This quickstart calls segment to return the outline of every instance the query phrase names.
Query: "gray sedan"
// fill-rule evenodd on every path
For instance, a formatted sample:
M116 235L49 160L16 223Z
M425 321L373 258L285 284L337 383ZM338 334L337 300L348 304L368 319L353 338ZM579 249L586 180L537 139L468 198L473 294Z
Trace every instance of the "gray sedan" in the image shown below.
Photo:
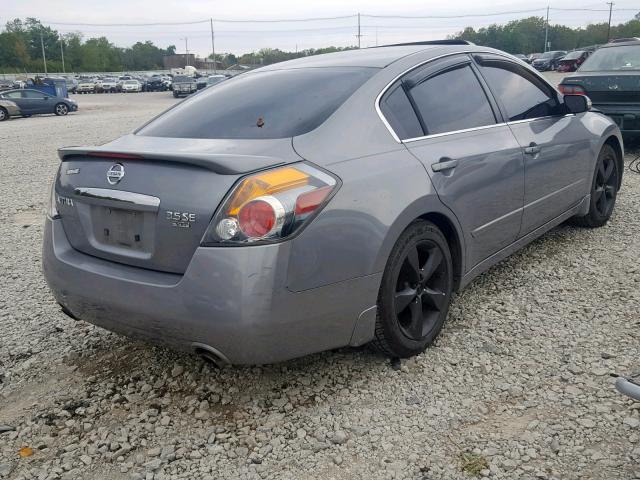
M14 90L4 91L0 93L0 98L10 100L19 106L22 116L30 116L36 114L54 114L59 116L63 116L78 110L78 106L76 102L67 98L54 96L34 89L20 89Z
M269 363L338 347L370 343L393 358L416 355L434 341L445 323L452 295L481 273L563 221L590 228L604 225L612 214L623 171L623 144L619 129L608 117L589 110L588 97L560 94L532 68L501 51L450 41L373 48L309 57L266 67L230 79L178 104L133 133L98 147L72 147L60 149L61 165L54 184L44 237L43 262L47 282L65 313L128 336L142 338L200 354L217 363Z

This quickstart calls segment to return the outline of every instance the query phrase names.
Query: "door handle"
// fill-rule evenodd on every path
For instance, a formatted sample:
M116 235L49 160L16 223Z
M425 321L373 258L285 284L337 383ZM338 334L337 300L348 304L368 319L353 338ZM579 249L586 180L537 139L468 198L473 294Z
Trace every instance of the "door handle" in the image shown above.
M524 148L524 153L530 155L534 155L540 153L541 149L542 148L535 143L536 142L531 142L529 146Z
M440 172L453 169L458 165L458 160L454 159L451 159L447 157L442 157L439 162L431 165L432 170L435 172Z

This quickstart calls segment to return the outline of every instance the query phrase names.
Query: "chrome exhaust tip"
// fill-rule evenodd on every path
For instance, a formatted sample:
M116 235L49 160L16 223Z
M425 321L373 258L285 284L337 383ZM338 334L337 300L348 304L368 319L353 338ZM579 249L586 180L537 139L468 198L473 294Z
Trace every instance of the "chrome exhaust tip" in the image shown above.
M229 360L220 352L214 348L208 345L196 343L193 344L195 353L208 363L213 364L217 368L223 368L230 364Z

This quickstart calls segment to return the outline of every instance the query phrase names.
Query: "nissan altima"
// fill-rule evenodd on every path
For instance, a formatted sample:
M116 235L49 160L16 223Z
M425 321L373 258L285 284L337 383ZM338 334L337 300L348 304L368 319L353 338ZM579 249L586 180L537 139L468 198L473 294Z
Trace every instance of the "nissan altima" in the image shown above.
M454 41L441 41L340 52L278 63L229 79L178 104L130 134L98 147L70 147L59 150L61 164L53 185L44 238L43 265L47 282L65 313L113 331L200 354L218 363L256 364L280 361L324 350L370 343L391 357L408 357L422 352L443 329L453 292L466 286L473 278L563 221L590 228L604 225L612 214L623 171L623 144L618 126L606 116L590 110L586 95L562 95L533 69L504 52Z

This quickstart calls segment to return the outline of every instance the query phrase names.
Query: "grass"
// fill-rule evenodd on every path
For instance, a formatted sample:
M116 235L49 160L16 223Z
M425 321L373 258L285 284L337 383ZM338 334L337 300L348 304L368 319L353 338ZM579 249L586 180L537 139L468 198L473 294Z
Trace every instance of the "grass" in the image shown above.
M471 453L461 453L460 458L462 462L462 470L466 473L473 476L478 476L482 470L490 468L487 459L483 456Z

